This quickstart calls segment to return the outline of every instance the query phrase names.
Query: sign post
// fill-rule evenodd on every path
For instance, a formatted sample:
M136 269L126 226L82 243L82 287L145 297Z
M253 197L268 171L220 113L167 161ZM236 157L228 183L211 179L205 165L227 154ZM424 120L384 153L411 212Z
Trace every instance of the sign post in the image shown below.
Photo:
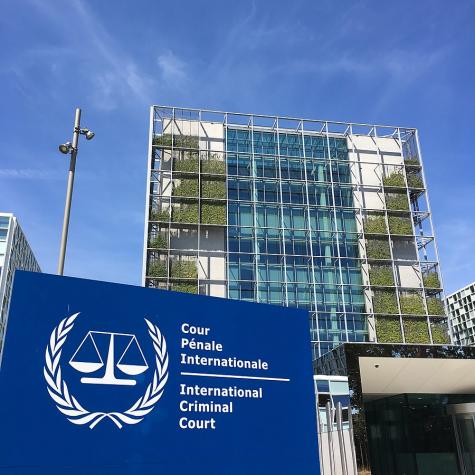
M0 413L2 440L0 447L0 475L72 475L181 474L209 475L319 474L316 422L307 312L300 310L35 273L17 272L0 377Z

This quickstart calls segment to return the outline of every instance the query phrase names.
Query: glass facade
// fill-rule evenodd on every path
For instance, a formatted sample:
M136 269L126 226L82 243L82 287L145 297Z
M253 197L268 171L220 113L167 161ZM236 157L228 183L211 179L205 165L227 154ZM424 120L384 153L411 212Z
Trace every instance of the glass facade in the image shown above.
M0 363L3 349L3 339L6 327L10 302L14 273L16 269L26 270L40 272L40 268L26 239L15 217L10 214L0 214Z
M226 132L228 212L228 297L238 299L305 308L310 311L313 340L320 342L320 351L325 352L341 341L366 341L367 333L361 267L359 259L358 238L346 139L291 133L281 133L228 128Z
M343 342L418 343L445 344L449 342L437 252L416 130L397 127L364 125L154 106L152 110L144 240L143 285L277 305L295 306L309 310L311 337L315 359Z

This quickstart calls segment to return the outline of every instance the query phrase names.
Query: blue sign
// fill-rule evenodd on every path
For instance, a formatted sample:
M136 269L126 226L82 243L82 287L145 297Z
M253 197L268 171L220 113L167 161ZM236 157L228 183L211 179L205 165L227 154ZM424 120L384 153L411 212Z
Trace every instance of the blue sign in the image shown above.
M301 310L36 273L16 272L0 379L0 475L123 475L128 474L198 475L319 474L315 408L307 311Z

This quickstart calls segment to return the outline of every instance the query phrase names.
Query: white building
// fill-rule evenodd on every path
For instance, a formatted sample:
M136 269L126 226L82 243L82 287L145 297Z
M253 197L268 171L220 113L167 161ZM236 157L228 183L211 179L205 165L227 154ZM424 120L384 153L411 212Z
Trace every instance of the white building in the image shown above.
M453 293L447 296L446 303L448 313L453 331L454 344L466 346L475 344L475 282L472 283Z
M18 223L17 219L13 214L7 213L0 213L0 362L3 349L3 340L6 327L10 302L14 273L16 269L42 272L21 228Z

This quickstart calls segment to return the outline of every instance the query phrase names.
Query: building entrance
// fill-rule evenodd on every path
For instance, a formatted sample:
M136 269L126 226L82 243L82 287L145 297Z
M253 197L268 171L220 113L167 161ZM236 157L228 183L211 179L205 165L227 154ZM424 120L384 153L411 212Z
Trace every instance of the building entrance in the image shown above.
M472 398L474 396L457 396L426 394L405 394L365 401L365 408L372 475L475 475L475 403L459 403L451 404L452 399L458 400Z

